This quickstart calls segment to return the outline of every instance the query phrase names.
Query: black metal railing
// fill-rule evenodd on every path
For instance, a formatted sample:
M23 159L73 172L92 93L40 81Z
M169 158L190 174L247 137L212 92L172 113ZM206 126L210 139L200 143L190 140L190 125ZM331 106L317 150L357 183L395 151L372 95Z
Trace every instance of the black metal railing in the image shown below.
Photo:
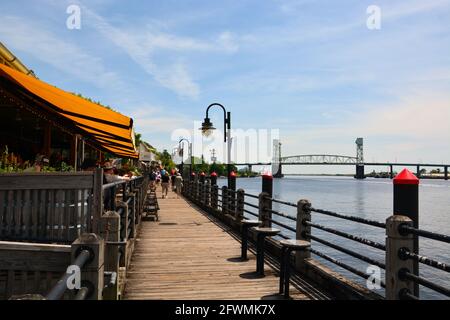
M359 269L342 259L346 256L358 260L386 271L386 273L392 272L392 264L388 268L386 259L380 260L372 255L382 253L386 258L390 253L387 244L360 235L356 235L327 224L328 220L322 219L318 222L313 221L320 216L326 216L383 230L376 234L377 238L386 238L387 223L312 207L308 201L304 200L295 203L271 197L263 193L258 195L249 193L242 190L232 190L228 188L208 185L199 186L200 182L191 181L185 194L189 199L203 205L202 200L216 194L217 214L224 214L238 220L246 217L257 218L265 223L279 227L281 231L274 239L304 239L312 242L310 252L314 255L361 278L373 280L372 274ZM422 256L415 252L403 250L394 255L397 261L410 259L438 270L446 272L450 272L450 266L432 258ZM450 236L414 228L410 225L406 224L399 227L399 232L404 235L415 235L450 244ZM441 286L407 270L399 281L412 281L449 297L449 290ZM395 296L400 299L419 299L411 291L402 289ZM362 248L368 248L363 252L359 252L344 245L350 242L358 244ZM320 248L327 248L340 253L341 258L337 259L327 252L322 252ZM380 272L379 286L388 290L386 282L383 278L384 272ZM327 239L326 234L338 237L339 241ZM292 215L293 208L297 211L297 215ZM272 208L273 203L278 205L276 209ZM318 230L320 234L314 234L313 230ZM313 244L320 244L319 248ZM207 209L212 209L210 205Z
M450 266L445 263L429 257L427 257L411 251L406 248L400 248L398 254L401 260L412 260L444 272L449 273L450 271ZM398 228L399 233L405 235L414 235L439 242L446 243L450 243L450 238L449 236L421 229L416 228L412 226L404 224L400 224ZM419 275L413 274L407 270L402 270L400 277L404 279L409 280L415 283L423 286L431 290L439 293L448 297L450 297L450 289L435 283ZM411 293L409 297L413 296Z
M57 282L55 285L45 297L48 300L60 300L64 295L67 290L69 290L68 281L74 274L66 272ZM78 255L71 265L78 267L80 271L88 262L88 261L94 259L92 250L85 249L80 251ZM85 298L89 295L91 288L84 286L79 289L75 297L81 298Z

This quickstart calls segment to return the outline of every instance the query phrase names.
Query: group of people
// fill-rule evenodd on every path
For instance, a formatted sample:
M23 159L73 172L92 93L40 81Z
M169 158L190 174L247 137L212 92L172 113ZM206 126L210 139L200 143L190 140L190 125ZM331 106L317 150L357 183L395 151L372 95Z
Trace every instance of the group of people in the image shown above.
M149 177L151 186L155 188L160 184L162 189L162 199L166 198L168 195L169 187L171 186L172 191L177 193L177 197L179 197L181 193L182 186L183 180L181 175L177 169L172 169L170 173L166 169L162 167L162 168L152 170Z

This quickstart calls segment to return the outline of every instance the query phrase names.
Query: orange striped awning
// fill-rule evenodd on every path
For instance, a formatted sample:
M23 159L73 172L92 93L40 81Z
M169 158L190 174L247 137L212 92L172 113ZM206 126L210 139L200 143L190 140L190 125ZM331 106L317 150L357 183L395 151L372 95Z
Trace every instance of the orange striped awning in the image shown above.
M44 101L51 111L73 122L73 124L95 143L110 152L119 156L137 158L138 156L134 143L133 120L126 116L102 106L55 87L42 81L15 70L5 65L0 64L0 77L16 85L28 92Z

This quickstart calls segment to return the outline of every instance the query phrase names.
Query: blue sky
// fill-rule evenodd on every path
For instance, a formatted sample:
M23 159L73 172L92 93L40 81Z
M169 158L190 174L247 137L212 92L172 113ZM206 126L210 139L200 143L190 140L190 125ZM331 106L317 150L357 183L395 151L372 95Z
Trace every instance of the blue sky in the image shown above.
M193 120L202 120L207 105L213 102L221 102L233 113L233 128L249 129L254 128L279 129L285 155L318 153L355 154L354 139L359 136L365 138L366 161L396 161L450 162L450 0L406 1L312 1L308 0L200 1L136 1L93 0L85 1L44 0L3 0L0 15L0 40L42 79L66 90L80 92L134 118L137 131L142 133L145 139L159 148L171 149L175 142L171 140L173 131L180 128L194 129ZM66 29L66 7L77 3L81 8L81 30ZM369 30L366 26L368 5L378 5L381 9L381 30ZM218 122L220 113L215 110L213 118Z

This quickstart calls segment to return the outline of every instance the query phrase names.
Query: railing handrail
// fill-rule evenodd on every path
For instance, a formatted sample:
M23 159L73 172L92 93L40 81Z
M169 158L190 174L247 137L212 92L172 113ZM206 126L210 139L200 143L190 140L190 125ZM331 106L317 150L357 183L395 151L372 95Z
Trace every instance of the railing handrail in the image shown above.
M410 226L404 225L400 225L399 227L399 231L406 234L411 234L434 240L447 243L450 243L450 236L445 235L434 232L421 229L418 229Z
M140 180L144 178L144 176L139 176L137 177L133 177L129 179L124 179L121 181L117 181L109 183L103 184L102 188L105 190L121 185L126 184Z
M291 202L274 198L264 193L257 195L248 193L241 189L236 191L226 187L220 188L216 187L216 207L219 213L232 215L237 220L239 209L241 214L246 213L259 219L264 220L296 234L298 240L299 232L306 241L314 241L357 259L386 270L387 276L387 260L382 262L339 245L334 242L316 236L304 231L313 228L356 242L369 247L384 251L386 255L391 254L394 247L389 247L385 244L311 221L311 213L317 213L382 229L388 232L386 223L355 216L345 215L332 211L314 208L306 201L307 208L301 209L303 199L296 204ZM395 255L395 259L413 260L445 272L450 272L450 266L444 263L428 257L422 256L414 252L399 250ZM407 224L398 226L398 231L401 235L408 236L414 235L450 244L450 236L413 227L412 225ZM360 270L311 247L310 252L364 279L369 279L371 274ZM450 290L428 280L416 274L406 272L404 278L424 286L449 297ZM187 188L194 187L185 195L201 205L206 193L211 192L209 188L204 186L200 181L192 184L186 184ZM272 202L291 207L297 208L297 216L293 216L272 208ZM397 296L401 299L419 299L409 290L400 290ZM272 218L272 214L296 222L297 228L292 227L281 221ZM246 197L258 199L258 203L252 203L245 200ZM285 239L291 238L282 232L275 236ZM384 281L379 278L381 287L388 289ZM307 214L299 216L302 209ZM257 212L252 212L249 208L257 209Z
M68 290L67 281L73 275L68 273L64 273L64 275L59 279L55 285L46 296L46 300L60 300L64 293ZM79 253L74 262L70 264L76 266L81 270L89 260L93 258L92 256L92 252L86 249L82 249Z

